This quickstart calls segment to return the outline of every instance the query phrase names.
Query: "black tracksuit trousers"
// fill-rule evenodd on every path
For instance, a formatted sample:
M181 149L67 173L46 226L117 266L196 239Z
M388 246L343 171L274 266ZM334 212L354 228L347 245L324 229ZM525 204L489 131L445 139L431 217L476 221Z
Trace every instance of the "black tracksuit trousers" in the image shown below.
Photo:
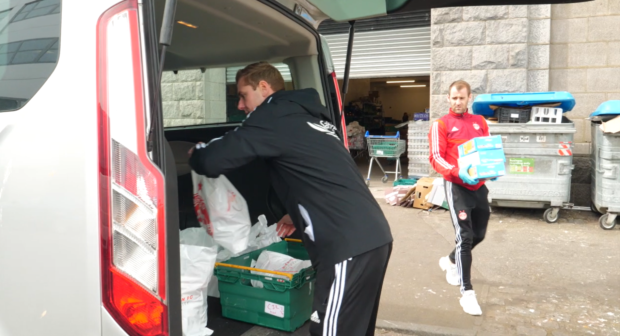
M318 265L316 283L310 329L310 335L315 336L373 336L375 332L375 327L383 282L392 248L392 242L383 246L341 262L335 265Z
M479 243L484 240L490 215L490 207L488 201L488 188L483 184L478 190L473 191L452 182L446 181L445 183L446 199L448 203L455 232L455 237L456 247L449 256L450 260L457 265L458 270L461 282L461 292L473 289L471 281L472 249Z

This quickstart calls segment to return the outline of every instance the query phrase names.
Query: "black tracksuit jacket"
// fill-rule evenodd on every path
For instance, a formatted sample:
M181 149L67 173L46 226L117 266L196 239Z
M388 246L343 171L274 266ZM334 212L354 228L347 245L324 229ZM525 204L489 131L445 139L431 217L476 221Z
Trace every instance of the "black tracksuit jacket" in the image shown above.
M214 178L240 167L258 158L263 159L267 164L273 188L294 222L296 229L303 232L304 243L316 268L319 263L335 264L385 245L393 241L388 223L377 202L368 189L355 163L344 146L336 128L329 120L328 110L322 105L317 91L313 89L279 91L269 97L247 117L241 126L222 137L211 141L205 148L195 150L190 160L191 168L199 174Z

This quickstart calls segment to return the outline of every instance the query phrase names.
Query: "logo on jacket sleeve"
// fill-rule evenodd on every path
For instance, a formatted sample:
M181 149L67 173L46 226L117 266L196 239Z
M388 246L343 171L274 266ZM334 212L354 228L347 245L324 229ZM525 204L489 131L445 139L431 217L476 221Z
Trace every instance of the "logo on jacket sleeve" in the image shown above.
M461 210L458 215L459 219L464 221L465 220L466 220L468 216L467 217L467 213L463 210Z
M322 120L319 124L308 122L307 122L309 126L316 130L326 134L334 137L339 140L341 139L336 135L336 131L337 131L336 127L330 123Z

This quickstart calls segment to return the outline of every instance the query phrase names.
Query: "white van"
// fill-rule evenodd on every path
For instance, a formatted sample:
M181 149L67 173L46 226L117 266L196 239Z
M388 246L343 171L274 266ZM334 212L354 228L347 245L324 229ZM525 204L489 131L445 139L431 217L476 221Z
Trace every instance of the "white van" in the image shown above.
M179 256L179 230L193 225L191 177L188 181L186 143L205 142L237 127L225 96L206 102L207 89L204 82L195 99L203 99L202 115L184 123L191 111L191 85L171 85L171 97L161 95L159 35L163 19L164 31L174 26L174 33L163 62L164 80L179 84L175 74L190 69L229 69L262 60L286 65L290 74L289 88L316 88L337 125L342 126L340 95L327 47L316 31L315 24L328 16L340 21L382 14L412 5L417 1L399 0L338 0L178 0L175 14L170 0L0 0L0 336L52 336L181 335ZM228 176L247 200L253 217L267 213L273 222L278 215L277 201L271 198L264 165L258 161ZM175 95L187 110L167 112L163 106L174 108ZM180 115L182 121L164 120L165 112L169 116ZM212 84L231 85L223 79Z

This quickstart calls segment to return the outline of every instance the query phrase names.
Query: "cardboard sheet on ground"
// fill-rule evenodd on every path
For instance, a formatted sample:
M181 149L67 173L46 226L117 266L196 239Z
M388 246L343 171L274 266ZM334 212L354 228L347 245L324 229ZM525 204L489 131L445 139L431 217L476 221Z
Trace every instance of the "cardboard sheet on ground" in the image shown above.
M400 185L402 186L389 187L385 189L384 196L387 204L394 206L400 203L407 194L411 188L415 188L415 185L411 186L407 185Z
M444 180L443 178L436 178L433 182L433 187L432 191L429 195L428 201L434 205L438 206L442 206L445 201L446 201L445 197Z

